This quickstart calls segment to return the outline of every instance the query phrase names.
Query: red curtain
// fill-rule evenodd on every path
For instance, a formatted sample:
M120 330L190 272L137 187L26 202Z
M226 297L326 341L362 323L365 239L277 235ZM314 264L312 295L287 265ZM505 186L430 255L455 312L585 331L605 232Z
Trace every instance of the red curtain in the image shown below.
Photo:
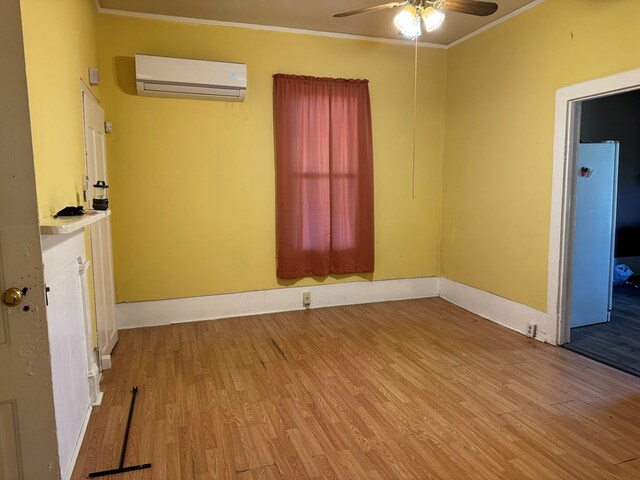
M368 81L305 77L278 74L274 76L274 101L277 180L277 276L286 279L308 276L372 272L374 267L373 172L373 157L370 104Z

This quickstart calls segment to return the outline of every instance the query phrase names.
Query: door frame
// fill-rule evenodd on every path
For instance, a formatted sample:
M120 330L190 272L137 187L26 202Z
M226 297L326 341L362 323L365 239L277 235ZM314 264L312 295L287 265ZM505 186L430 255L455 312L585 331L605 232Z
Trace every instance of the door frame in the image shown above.
M585 101L640 89L640 68L625 72L561 88L556 91L553 164L549 245L547 307L548 343L559 345L569 342L570 337L571 269L576 182L575 176L571 174L576 169L580 129L581 103Z
M99 386L101 379L101 369L99 364L100 360L97 327L97 312L92 302L91 293L89 289L89 269L92 268L92 256L88 255L86 261L81 264L81 273L84 307L86 340L86 346L87 366L92 403L98 405L101 403L102 393ZM88 176L87 153L85 125L85 108L84 104L86 96L90 96L94 101L100 105L100 103L91 90L81 78L80 81L80 108L82 109L83 121L83 141L85 172L83 180L83 188L84 202L89 209L90 207L90 201L88 198ZM95 274L91 270L91 281L95 284ZM93 300L95 305L95 285L93 286ZM91 234L89 230L89 243L91 243L90 238ZM89 255L93 252L85 252Z
M93 224L90 229L91 257L92 263L94 294L94 311L96 320L98 356L101 370L111 368L111 353L118 339L117 324L115 318L115 285L113 271L113 260L110 231L110 220L108 216L97 224ZM88 193L92 192L91 183L89 149L87 145L87 103L92 102L101 110L104 116L104 110L100 102L85 84L81 81L83 120L83 131L85 162L85 176L83 188L85 192L87 206L91 209L91 197ZM100 306L100 300L112 304L113 315L111 319L114 327L112 334L106 334L108 340L102 345L100 340L101 334L109 330L104 326L109 322ZM104 291L104 285L100 282L107 282L111 293L110 298L102 298ZM107 168L106 151L103 160L105 171ZM104 268L104 264L108 265L108 268Z

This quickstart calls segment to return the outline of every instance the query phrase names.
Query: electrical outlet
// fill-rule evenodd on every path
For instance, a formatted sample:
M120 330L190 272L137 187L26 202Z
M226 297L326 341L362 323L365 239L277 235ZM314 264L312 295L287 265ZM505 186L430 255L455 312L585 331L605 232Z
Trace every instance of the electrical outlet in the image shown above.
M537 326L535 323L531 322L527 325L526 337L535 338L536 334Z
M309 292L303 292L303 305L305 308L309 308L311 304L311 293Z

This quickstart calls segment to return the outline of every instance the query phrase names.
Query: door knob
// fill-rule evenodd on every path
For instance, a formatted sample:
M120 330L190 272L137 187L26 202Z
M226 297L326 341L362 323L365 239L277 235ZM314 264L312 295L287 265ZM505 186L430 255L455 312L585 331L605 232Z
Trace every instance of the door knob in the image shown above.
M2 302L6 305L11 307L18 306L21 302L24 295L22 291L17 288L8 288L2 295Z

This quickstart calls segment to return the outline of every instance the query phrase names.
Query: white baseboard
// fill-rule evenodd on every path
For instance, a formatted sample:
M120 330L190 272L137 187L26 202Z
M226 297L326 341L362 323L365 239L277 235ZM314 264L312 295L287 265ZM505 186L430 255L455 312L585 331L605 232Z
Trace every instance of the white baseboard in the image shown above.
M112 364L111 359L111 355L102 355L101 358L101 366L102 370L109 369L111 368Z
M117 325L119 329L125 329L206 320L297 310L302 310L302 292L311 292L311 308L325 307L431 297L439 296L439 277L424 277L421 278L355 282L286 288L187 298L116 304Z
M116 304L116 316L119 329L135 328L205 320L210 320L285 311L302 310L302 292L311 292L312 308L357 304L438 296L471 312L523 334L532 320L537 326L537 340L547 341L547 317L545 313L513 301L448 279L436 277L345 283L286 288L187 298Z
M101 406L103 398L104 398L104 392L100 391L97 396L96 401L91 403L92 408L93 407L97 407Z
M527 306L482 290L478 289L444 278L440 278L440 297L473 313L520 333L525 334L529 322L534 322L537 326L536 340L547 341L547 314Z
M88 425L92 411L92 406L89 406L84 417L81 429L73 451L70 462L68 471L64 475L64 480L70 480L72 476L85 435Z
M91 406L99 406L101 402L103 392L100 391L100 383L102 379L102 374L96 364L93 364L90 372L88 376L88 380Z

